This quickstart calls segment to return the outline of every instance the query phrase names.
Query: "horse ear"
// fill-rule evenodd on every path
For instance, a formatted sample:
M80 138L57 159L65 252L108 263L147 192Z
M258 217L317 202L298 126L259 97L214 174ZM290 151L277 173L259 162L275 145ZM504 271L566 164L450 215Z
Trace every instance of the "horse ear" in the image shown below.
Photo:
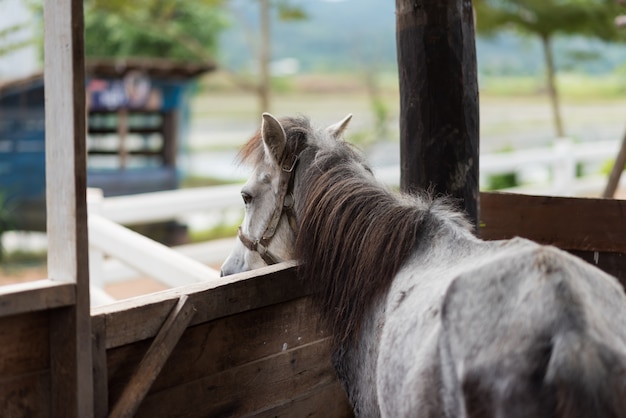
M343 132L347 127L352 117L352 114L348 114L344 119L339 122L332 125L327 128L327 132L335 139L339 139Z
M268 113L262 113L262 126L261 130L265 151L277 164L280 164L282 159L283 154L286 143L286 134L280 122L272 115Z

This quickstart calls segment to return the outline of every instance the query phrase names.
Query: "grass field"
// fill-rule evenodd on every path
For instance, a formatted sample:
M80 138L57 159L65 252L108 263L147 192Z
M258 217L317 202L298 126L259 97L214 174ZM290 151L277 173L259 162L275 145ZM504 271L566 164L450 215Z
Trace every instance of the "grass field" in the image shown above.
M375 141L398 141L399 95L396 78L392 73L379 76L377 100L369 94L363 76L339 74L326 76L308 75L280 81L280 90L274 94L271 111L277 115L305 114L319 125L331 124L348 113L355 115L347 135L349 140L365 145ZM491 77L480 79L480 110L481 152L488 152L544 145L555 138L549 101L541 79L526 77ZM559 79L563 119L567 135L578 141L589 141L621 138L626 124L626 76L621 77L617 75L593 78L576 75L562 75ZM256 96L234 88L217 75L211 75L204 81L202 91L194 100L191 149L198 151L206 151L220 148L239 147L257 127L260 119ZM384 114L381 118L381 106Z

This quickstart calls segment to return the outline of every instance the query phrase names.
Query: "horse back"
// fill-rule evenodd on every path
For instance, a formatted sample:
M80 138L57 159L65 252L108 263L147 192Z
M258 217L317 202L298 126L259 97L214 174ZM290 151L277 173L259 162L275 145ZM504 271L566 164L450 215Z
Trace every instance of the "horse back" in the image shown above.
M443 393L448 393L446 409L457 416L482 417L586 417L590 416L619 417L626 415L626 296L616 280L581 260L554 248L524 243L518 251L510 244L505 254L455 277L448 288L442 303L439 349Z

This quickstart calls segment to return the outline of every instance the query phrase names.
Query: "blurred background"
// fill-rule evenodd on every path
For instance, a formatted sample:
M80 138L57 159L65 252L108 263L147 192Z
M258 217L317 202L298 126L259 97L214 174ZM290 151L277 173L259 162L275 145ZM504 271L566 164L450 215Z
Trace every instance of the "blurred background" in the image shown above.
M249 173L236 163L236 153L259 126L261 111L281 115L305 114L319 127L334 123L349 113L355 115L345 138L361 147L382 180L393 185L399 182L399 100L395 37L395 1L376 0L85 0L85 42L88 119L88 177L92 210L169 246L207 242L234 236L242 215L237 189ZM475 0L476 40L480 93L481 189L570 196L601 196L626 131L626 50L622 0ZM43 39L42 0L0 0L0 271L10 278L43 275L40 265L34 274L23 272L45 258L44 209L41 197L44 192L42 43ZM163 206L182 195L158 195L165 191L195 192L184 199L211 201L217 205L188 211L177 206L163 211L176 215L150 214L144 205ZM108 284L107 291L117 297L126 297L128 293ZM124 218L116 214L131 207L140 214ZM222 255L200 261L218 267ZM231 241L223 242L217 254L227 254ZM206 188L220 186L216 195ZM148 289L157 291L163 285L158 283ZM624 196L619 186L615 196Z

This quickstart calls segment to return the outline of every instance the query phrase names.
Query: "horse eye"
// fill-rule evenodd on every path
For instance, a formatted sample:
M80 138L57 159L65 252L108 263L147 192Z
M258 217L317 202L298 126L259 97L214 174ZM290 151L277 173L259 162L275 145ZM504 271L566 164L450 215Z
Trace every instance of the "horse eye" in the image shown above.
M241 192L241 195L245 205L248 205L252 200L252 196L249 194L245 192Z

